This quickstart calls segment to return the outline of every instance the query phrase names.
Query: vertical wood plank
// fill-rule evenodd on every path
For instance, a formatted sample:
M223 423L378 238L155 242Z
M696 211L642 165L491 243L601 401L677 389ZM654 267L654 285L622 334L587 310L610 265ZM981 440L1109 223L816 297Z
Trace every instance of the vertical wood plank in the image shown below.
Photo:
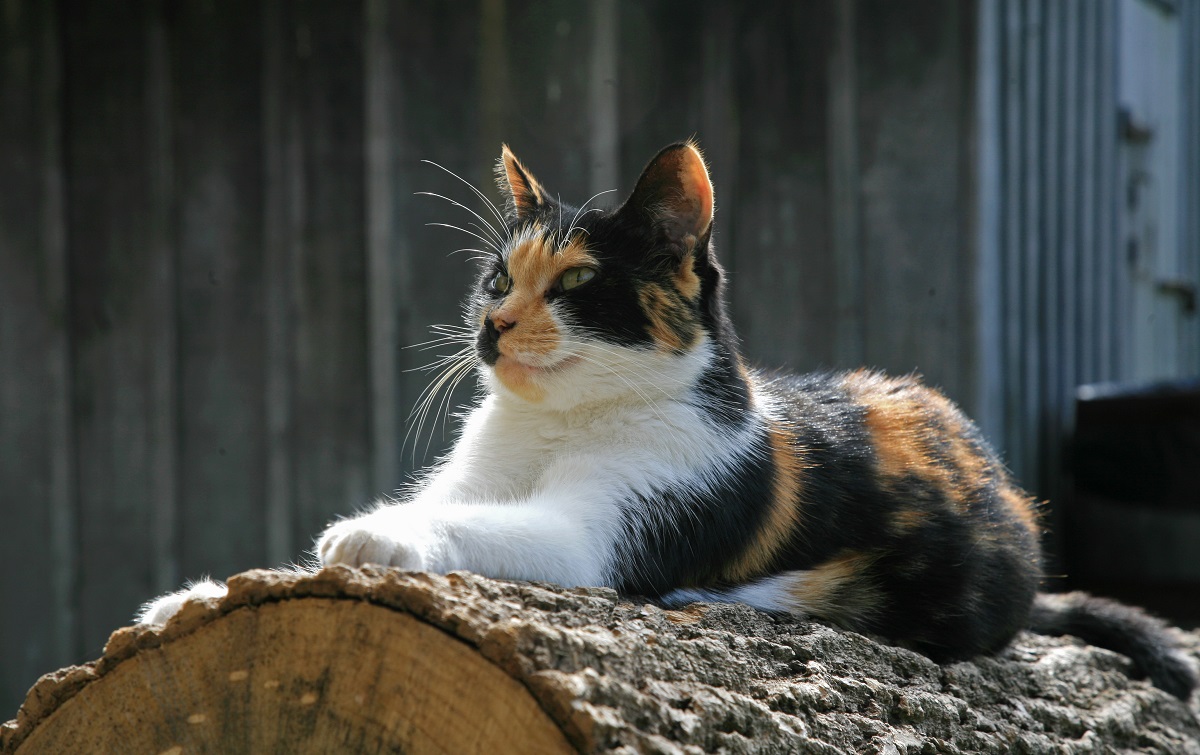
M261 17L256 9L199 2L171 3L172 84L175 143L176 210L178 214L179 370L182 401L179 484L181 500L178 546L183 574L190 578L206 573L224 575L263 565L265 538L264 355L262 239L261 78L255 74L261 70Z
M740 119L737 107L738 71L737 45L741 16L746 11L736 4L710 1L702 6L704 12L702 85L697 90L701 101L698 137L719 192L715 197L717 207L715 240L720 257L728 264L736 264L736 249L725 245L724 240L737 225L736 210L739 205L738 185L740 144ZM632 182L634 176L627 176L626 183ZM626 192L632 187L621 186Z
M504 135L528 167L541 179L548 191L577 206L597 191L616 188L611 185L592 190L592 165L597 139L613 139L607 113L593 110L614 97L593 86L595 74L592 69L595 64L611 68L613 61L605 62L604 38L595 34L595 21L610 25L613 9L608 5L595 6L564 0L511 0L505 4L503 52L509 77L508 85L501 93L507 104L499 123ZM500 151L498 142L479 146L493 161ZM605 203L612 202L617 193L598 198ZM483 96L487 102L488 83L484 82ZM611 164L604 169L609 173L617 167ZM598 124L591 120L596 116L603 118Z
M830 203L831 249L836 264L835 346L838 363L844 365L860 364L865 356L863 268L864 260L861 233L860 163L858 152L857 71L856 58L857 0L834 0L834 44L829 61L829 142L828 146Z
M591 36L589 68L589 119L591 152L589 170L588 196L611 189L619 190L603 204L613 204L620 199L619 164L618 101L617 97L619 41L618 36L618 9L616 0L595 0L591 5L590 26Z
M919 371L954 399L969 406L974 396L970 379L974 357L974 304L963 294L973 276L974 255L960 219L970 210L970 188L960 162L966 158L970 126L971 88L963 68L966 29L971 28L961 4L949 2L908 7L875 0L859 0L859 91L861 175L865 302L866 362L896 372Z
M736 229L742 215L739 194L740 121L742 117L738 89L741 78L741 42L746 9L736 4L709 0L692 4L688 13L679 13L679 6L670 2L622 2L619 7L620 31L620 53L617 70L621 82L618 105L620 169L613 204L627 197L645 164L666 144L694 137L702 149L714 183L716 207L714 241L726 269L736 269ZM762 121L756 127L774 127Z
M294 309L293 263L300 237L299 204L303 187L296 119L288 109L295 95L289 75L290 57L284 39L282 0L270 0L263 4L262 130L264 178L263 215L263 257L265 350L264 355L266 485L264 518L267 557L274 564L296 558L299 548L308 547L296 524L292 497L294 468L292 407L294 360L292 317Z
M469 252L453 253L456 249L475 246L474 240L454 230L427 225L436 222L466 226L471 216L439 199L414 194L419 191L433 191L463 202L487 218L490 214L464 184L420 160L432 160L470 181L486 196L496 198L492 169L499 152L499 142L505 138L502 126L493 134L464 129L462 124L483 124L481 74L486 73L495 86L505 87L507 64L502 48L480 37L481 32L496 33L483 23L479 4L453 6L433 0L410 3L403 14L393 13L387 19L386 40L393 50L391 79L396 82L389 138L394 146L391 168L392 219L399 348L399 412L406 418L401 447L401 470L407 475L422 469L451 444L455 423L436 407L418 433L413 412L419 395L434 375L421 369L440 355L453 353L460 346L423 350L412 346L431 340L430 325L463 323L459 304L475 273ZM471 400L475 386L474 376L466 373L458 390L442 405L450 409ZM433 59L440 61L432 71L426 61ZM447 91L457 93L452 99L444 96ZM482 60L489 54L501 59Z
M162 463L163 450L155 445L174 405L162 404L160 353L170 350L156 321L169 310L174 286L161 279L154 223L155 156L146 147L155 143L153 123L162 123L165 102L152 98L147 6L142 3L101 9L86 3L65 2L62 6L64 37L64 121L68 176L66 199L72 302L70 320L78 477L79 619L83 645L89 654L97 651L113 628L127 623L136 607L154 593L155 581L156 465Z
M771 14L743 12L738 23L735 102L741 123L735 181L735 204L717 217L723 223L727 265L730 269L733 316L751 359L760 364L804 370L834 363L835 328L829 326L835 309L836 265L830 250L831 236L828 185L828 76L830 7L827 2L812 6L786 6ZM720 207L720 176L718 172L717 202ZM686 40L673 49L686 50Z
M75 602L78 564L72 405L70 389L69 288L64 219L61 91L63 83L57 13L53 5L36 2L12 2L0 14L0 151L8 162L0 180L0 360L0 510L6 512L5 546L0 552L0 598L9 609L0 623L0 643L6 658L0 665L0 707L13 712L38 675L79 658L78 620Z
M370 501L369 363L367 357L367 307L364 191L363 4L304 2L283 5L284 41L296 79L289 117L296 119L302 175L298 209L301 232L293 261L294 338L293 413L297 430L293 436L293 497L297 541L309 542L330 520Z
M370 412L372 473L369 487L380 493L397 489L401 482L399 417L397 405L398 375L398 328L395 297L394 242L397 231L394 225L396 155L399 151L394 139L399 114L396 104L397 82L394 75L396 66L389 37L389 22L395 6L383 0L367 0L365 8L365 40L364 53L366 146L365 150L368 306L368 357L371 368Z
M165 293L162 300L163 308L153 323L152 342L157 345L154 368L151 374L153 405L161 409L154 414L152 446L155 456L152 473L153 507L153 542L155 591L176 589L180 577L178 539L179 480L178 309L174 288L178 273L175 246L174 168L172 144L170 61L166 26L161 2L149 7L147 50L148 145L150 193L149 233L157 284Z

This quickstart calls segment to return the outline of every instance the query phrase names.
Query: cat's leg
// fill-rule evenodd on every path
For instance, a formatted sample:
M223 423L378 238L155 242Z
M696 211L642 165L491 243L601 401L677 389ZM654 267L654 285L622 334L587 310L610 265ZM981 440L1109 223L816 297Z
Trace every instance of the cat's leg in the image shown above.
M611 547L602 533L587 526L584 521L539 499L497 503L425 505L419 502L385 506L367 515L332 524L319 539L315 551L323 564L339 563L356 566L370 563L395 566L408 570L444 573L462 568L492 577L543 580L565 585L599 585L608 582Z
M220 598L226 595L228 587L221 583L206 578L190 584L184 589L166 594L146 603L139 609L136 619L138 624L158 626L165 624L170 617L177 613L184 603L193 598Z
M315 552L323 564L339 563L355 566L370 563L396 566L404 569L437 572L465 569L493 577L543 580L565 585L602 585L611 581L613 552L621 521L618 493L602 483L593 475L558 475L554 478L571 482L542 487L539 493L517 500L470 503L438 500L431 496L421 496L409 503L382 506L365 515L333 523L318 539Z

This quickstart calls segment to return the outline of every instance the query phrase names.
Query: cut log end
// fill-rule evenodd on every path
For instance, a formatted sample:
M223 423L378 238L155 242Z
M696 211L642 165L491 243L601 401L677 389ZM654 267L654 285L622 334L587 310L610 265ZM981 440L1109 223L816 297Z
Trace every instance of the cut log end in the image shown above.
M17 749L17 753L164 753L558 753L572 751L560 730L541 709L526 688L460 640L412 616L367 602L311 597L238 608L157 647L140 650L83 689L33 729Z

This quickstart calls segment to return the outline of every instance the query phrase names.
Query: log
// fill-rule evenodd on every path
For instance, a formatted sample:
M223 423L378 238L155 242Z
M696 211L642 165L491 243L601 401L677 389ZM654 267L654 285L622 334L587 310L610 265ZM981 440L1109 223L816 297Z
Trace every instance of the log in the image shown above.
M494 580L467 573L432 575L386 569L331 567L311 575L256 570L234 576L227 597L189 602L164 628L128 627L115 631L98 661L46 675L32 688L16 719L0 727L1 753L483 753L639 752L680 753L868 752L872 753L1137 752L1200 753L1200 698L1187 704L1130 676L1125 657L1067 639L1023 634L1000 656L941 666L918 654L815 623L768 615L740 605L696 605L675 612L607 590ZM1200 634L1184 633L1183 641L1192 657L1200 657Z

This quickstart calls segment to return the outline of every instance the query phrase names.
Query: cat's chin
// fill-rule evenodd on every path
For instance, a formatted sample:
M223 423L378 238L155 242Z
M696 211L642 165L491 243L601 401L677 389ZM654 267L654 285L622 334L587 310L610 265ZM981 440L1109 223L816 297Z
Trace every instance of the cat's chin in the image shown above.
M501 384L520 397L533 402L541 402L546 396L546 387L543 382L549 377L566 370L582 361L579 356L571 356L547 365L532 365L521 361L514 357L501 354L493 366L494 374Z

